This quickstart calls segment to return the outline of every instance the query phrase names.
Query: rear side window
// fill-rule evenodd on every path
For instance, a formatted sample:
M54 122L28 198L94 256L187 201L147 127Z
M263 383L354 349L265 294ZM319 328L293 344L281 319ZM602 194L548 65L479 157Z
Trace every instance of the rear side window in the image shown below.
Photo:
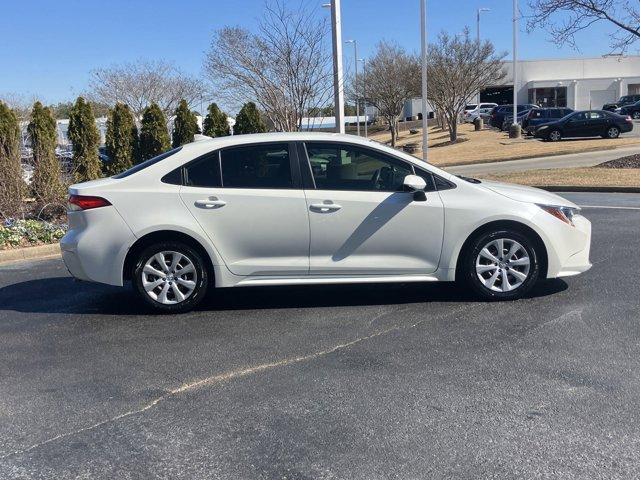
M195 187L222 187L221 180L219 158L219 152L217 151L203 156L189 164L184 169L184 185Z
M222 150L220 155L222 179L222 186L226 188L256 188L285 189L293 187L289 147L287 143L280 143L276 144L261 144L249 146L237 147Z

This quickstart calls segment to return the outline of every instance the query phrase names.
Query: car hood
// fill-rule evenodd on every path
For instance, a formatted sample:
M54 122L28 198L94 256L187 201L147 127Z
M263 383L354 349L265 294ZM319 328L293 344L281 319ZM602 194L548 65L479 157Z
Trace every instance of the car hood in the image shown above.
M481 186L494 192L516 201L531 203L560 206L565 206L578 209L577 205L556 194L537 188L499 182L482 180Z

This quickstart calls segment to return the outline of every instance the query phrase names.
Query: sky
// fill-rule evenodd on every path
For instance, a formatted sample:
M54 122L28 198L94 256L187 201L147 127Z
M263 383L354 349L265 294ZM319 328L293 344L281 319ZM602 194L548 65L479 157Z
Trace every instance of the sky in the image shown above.
M0 95L9 93L53 103L70 100L86 90L91 69L142 59L161 59L172 62L184 72L197 76L202 75L202 62L215 30L226 25L255 29L265 0L20 0L0 0ZM357 38L360 57L366 57L373 53L376 43L382 39L393 40L410 51L418 52L420 47L419 0L342 0L343 39ZM468 26L474 36L476 31L476 9L483 6L492 10L482 14L481 37L492 41L498 51L512 53L512 0L427 0L427 24L429 41L433 41L441 30L456 34ZM525 59L597 56L609 53L607 31L605 25L596 25L578 39L580 52L567 47L561 49L548 41L548 34L543 31L527 33L523 21L520 30L519 58ZM320 14L330 14L319 6L329 0L304 0L314 8L317 2ZM351 45L344 45L345 63L353 59ZM520 0L523 15L527 15L526 0ZM285 0L296 7L301 0Z

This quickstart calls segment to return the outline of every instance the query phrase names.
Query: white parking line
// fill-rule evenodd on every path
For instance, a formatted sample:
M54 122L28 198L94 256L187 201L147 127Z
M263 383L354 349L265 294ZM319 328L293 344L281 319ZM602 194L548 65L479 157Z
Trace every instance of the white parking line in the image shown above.
M640 210L640 207L620 206L602 206L584 205L580 205L581 208L605 209L614 209L635 210Z

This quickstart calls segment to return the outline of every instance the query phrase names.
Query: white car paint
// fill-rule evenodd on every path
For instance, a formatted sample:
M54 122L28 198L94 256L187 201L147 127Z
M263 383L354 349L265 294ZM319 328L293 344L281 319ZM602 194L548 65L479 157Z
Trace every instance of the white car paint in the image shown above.
M123 286L125 258L132 245L147 234L169 230L184 233L199 243L211 259L215 287L257 285L366 282L450 281L455 279L456 264L465 240L478 228L492 221L510 220L528 226L538 234L544 243L548 258L547 278L576 275L589 269L590 222L580 215L574 217L574 226L564 223L543 210L537 204L578 207L561 197L541 190L492 182L470 183L402 152L360 137L325 133L282 133L232 136L194 142L161 161L123 178L107 178L70 186L70 194L104 197L111 206L68 213L70 230L60 242L64 260L72 275L80 279ZM411 192L339 191L304 189L244 189L188 187L161 182L163 176L199 156L226 147L275 141L280 142L326 141L346 143L371 148L453 183L456 188L426 192L426 201L413 201Z

